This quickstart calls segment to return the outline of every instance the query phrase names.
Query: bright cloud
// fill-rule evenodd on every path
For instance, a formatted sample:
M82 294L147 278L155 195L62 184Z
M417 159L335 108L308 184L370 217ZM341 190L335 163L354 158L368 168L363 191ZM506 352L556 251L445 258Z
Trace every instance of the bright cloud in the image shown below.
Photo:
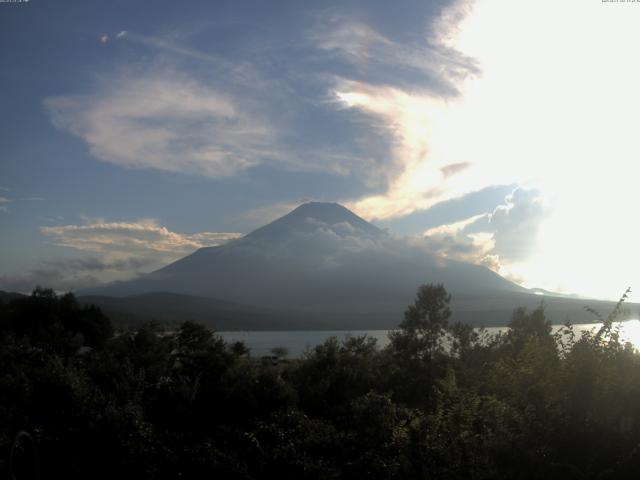
M241 236L241 234L226 232L203 232L192 234L184 234L173 232L151 219L145 219L134 222L112 222L96 221L81 225L72 225L45 227L41 227L41 232L58 245L86 251L106 253L111 252L121 252L131 256L136 252L148 255L152 253L161 253L176 258L192 252L200 247L219 245Z
M447 158L433 157L431 152L432 132L439 116L443 111L446 101L429 93L413 94L394 87L368 85L357 82L345 81L340 89L335 92L338 99L348 107L357 109L378 119L376 129L383 125L389 131L392 141L392 153L393 161L389 168L391 177L387 191L382 194L366 197L351 203L350 207L366 218L381 219L406 215L415 211L426 209L437 203L457 197L470 192L458 179L452 166L466 164L463 158L453 161Z
M294 135L298 127L287 103L301 100L289 98L280 90L246 66L233 66L224 60L201 52L176 46L160 39L127 34L126 38L160 51L162 55L173 55L203 60L211 64L213 78L221 77L223 86L214 86L173 67L158 68L150 66L105 77L92 94L68 95L47 98L45 105L55 126L82 138L89 146L92 154L98 159L128 168L148 168L218 178L230 177L262 164L286 170L328 172L338 175L366 172L373 162L365 156L345 151L331 144L308 147ZM242 93L234 92L229 82L242 84Z
M109 222L98 220L79 225L72 225L41 227L41 233L57 245L74 249L83 252L84 256L75 256L41 261L25 273L0 275L0 288L14 291L29 292L37 285L47 285L59 291L64 291L90 287L112 281L129 279L158 268L178 259L202 247L220 245L237 238L242 234L227 232L202 232L187 234L173 232L152 219L144 219L133 222Z
M481 221L487 221L487 215L477 215L463 221L432 228L424 232L424 239L429 250L442 257L478 264L482 264L496 271L500 270L499 258L492 251L495 245L492 234L484 231L471 233L467 230L469 226Z
M132 168L153 168L169 171L203 174L212 177L225 177L256 165L269 158L277 134L267 121L260 120L252 112L243 110L234 99L187 76L170 70L124 74L114 79L94 94L62 96L48 99L46 105L56 126L69 131L85 140L96 157L108 162Z
M28 293L37 285L45 285L61 291L90 287L116 280L126 280L161 267L203 247L220 245L243 236L239 233L223 232L200 232L189 234L173 232L152 219L145 219L132 222L108 222L100 220L88 221L81 225L69 225L41 227L41 233L55 244L81 252L83 256L71 256L39 262L25 273L0 275L0 288Z
M458 25L469 9L468 2L458 2L444 10L425 32L422 42L414 45L399 45L364 26L356 24L346 28L337 28L320 47L338 51L355 62L376 62L395 73L399 67L417 70L426 76L422 83L414 81L410 87L403 86L402 80L390 78L388 82L373 82L342 79L335 86L333 94L341 106L359 111L371 119L376 133L385 131L390 138L392 159L385 172L389 180L387 190L383 193L365 197L352 202L348 205L358 213L370 219L383 219L406 215L417 210L424 210L440 202L452 199L482 188L492 182L474 182L473 188L468 180L473 174L474 164L468 156L453 157L434 150L441 124L453 105L460 101L461 89L481 73L476 60L455 47L452 40L457 34Z

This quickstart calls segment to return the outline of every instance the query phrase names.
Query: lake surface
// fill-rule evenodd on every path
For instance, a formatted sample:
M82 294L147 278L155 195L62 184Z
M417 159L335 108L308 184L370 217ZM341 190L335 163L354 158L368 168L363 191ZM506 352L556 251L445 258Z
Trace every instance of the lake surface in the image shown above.
M289 357L301 357L306 350L324 342L329 338L334 336L341 340L349 336L359 336L366 335L377 339L378 346L382 348L389 343L388 334L390 330L357 330L347 331L342 330L338 331L251 331L217 332L226 342L243 341L250 350L252 356L259 357L271 354L271 349L275 347L287 347ZM624 340L632 343L636 348L640 349L640 320L629 320L628 321L616 323L620 328L621 336ZM574 329L577 339L582 331L592 330L596 331L601 327L601 323L592 323L588 324L574 324ZM485 329L488 333L493 334L506 331L507 327L491 327ZM561 325L557 325L552 327L554 332L561 328Z

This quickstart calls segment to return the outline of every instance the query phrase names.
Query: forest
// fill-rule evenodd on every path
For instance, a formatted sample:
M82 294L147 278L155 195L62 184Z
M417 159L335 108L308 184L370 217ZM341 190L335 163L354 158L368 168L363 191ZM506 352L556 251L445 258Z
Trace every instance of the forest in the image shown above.
M421 285L400 326L390 333L390 345L380 349L370 337L333 338L308 350L302 358L254 358L243 343L228 344L205 326L187 321L171 332L152 322L132 330L114 330L108 318L96 307L80 305L72 294L58 295L52 290L37 288L31 296L5 301L0 306L0 478L289 479L608 479L636 478L640 467L640 354L620 337L614 323L625 297L595 331L576 334L569 323L554 335L542 305L535 310L515 309L506 332L493 335L450 320L450 298L443 285Z

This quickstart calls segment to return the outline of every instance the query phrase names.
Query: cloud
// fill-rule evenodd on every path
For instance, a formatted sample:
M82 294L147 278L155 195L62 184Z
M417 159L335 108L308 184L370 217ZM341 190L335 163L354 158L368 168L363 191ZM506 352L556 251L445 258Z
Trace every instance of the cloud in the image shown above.
M269 253L270 255L295 262L305 259L310 260L313 265L323 264L327 266L335 266L343 263L341 259L349 255L365 251L374 251L385 248L391 238L373 236L362 230L355 228L347 222L342 222L331 225L309 217L305 223L305 229L293 232L275 245L268 243ZM315 261L319 257L323 258L322 262Z
M367 172L371 162L369 158L342 151L330 143L310 147L299 143L294 119L287 110L290 106L279 91L260 81L250 87L244 86L241 93L228 93L237 87L214 86L176 68L148 66L134 71L129 70L105 78L93 93L52 97L44 101L55 127L81 137L88 145L93 156L103 161L129 168L146 168L218 178L231 177L262 164L293 171L313 171L345 175L355 172ZM224 71L233 81L245 74ZM241 82L252 80L244 77Z
M505 199L505 204L498 206L488 218L488 226L493 232L493 239L494 243L493 252L499 256L502 262L508 263L526 260L532 255L537 244L538 229L546 213L539 191L518 188Z
M363 12L354 5L335 7L348 14L319 15L305 6L305 16L281 29L266 20L240 34L222 18L211 31L148 37L130 32L120 41L139 66L103 76L103 82L84 95L64 95L46 102L55 124L84 140L96 157L121 166L208 175L213 178L233 176L260 165L278 169L304 169L348 176L357 188L340 194L356 212L370 219L398 218L494 185L532 185L557 202L553 216L535 235L541 239L538 271L521 270L526 278L558 278L572 290L584 292L609 291L612 278L637 281L631 272L640 259L633 242L638 237L625 205L633 205L638 176L632 174L638 155L635 115L640 107L640 69L634 59L639 10L603 9L599 3L570 0L563 2L499 2L463 0L443 9L435 20L421 8L411 7L411 19L394 14L404 7L395 5ZM516 220L518 209L494 213L493 221L505 225L485 227L502 262L516 262L534 247L528 243L509 249L509 233L534 228ZM589 258L596 275L586 270L584 258ZM605 246L607 250L595 260L592 254ZM420 2L438 9L442 2ZM195 100L182 104L182 95ZM617 88L606 88L614 78Z
M126 30L122 30L113 36L116 40L122 39L122 38L126 37L128 32ZM107 34L103 34L100 38L100 42L104 44L108 43L111 37Z
M78 136L87 142L93 155L102 160L130 168L153 168L169 171L202 174L212 177L227 177L265 161L273 154L272 146L276 141L277 134L271 124L243 107L231 96L197 81L189 76L170 69L159 71L129 72L112 79L94 94L61 96L47 99L45 103L55 125Z
M369 85L359 82L345 81L335 92L336 97L347 107L361 111L374 120L373 129L386 131L390 136L392 161L387 168L388 185L386 191L350 202L349 206L360 215L369 219L385 219L407 215L417 210L424 210L440 202L458 198L487 185L482 183L470 183L467 179L474 171L473 165L466 159L451 160L434 154L431 144L438 117L446 108L446 100L426 92L408 92L394 87Z
M640 264L640 255L633 243L638 234L625 206L634 204L636 176L631 174L639 152L632 120L640 105L638 90L640 68L629 59L640 36L636 27L640 10L602 9L600 4L572 0L561 3L522 1L506 2L479 1L458 3L472 5L471 15L453 15L449 33L435 32L449 47L477 60L483 74L452 80L461 95L447 99L437 98L432 90L394 84L390 86L352 75L334 89L337 100L370 123L370 139L386 134L391 139L393 164L386 191L353 199L351 207L368 218L391 218L426 209L448 198L457 198L490 185L515 184L535 188L551 207L544 220L531 225L517 218L518 210L495 212L493 223L505 222L495 233L489 229L501 262L501 273L523 279L528 285L615 299L626 286L638 283L638 275L633 266ZM443 167L468 162L468 167L444 179ZM615 77L616 89L602 90ZM620 48L610 49L600 39L608 38L607 45L620 44ZM597 24L601 35L593 36L593 26ZM544 35L540 35L540 24L545 26ZM536 218L536 211L525 214ZM547 15L553 6L554 16Z
M441 167L441 171L445 179L454 175L464 170L470 166L470 162L460 162L458 163L451 164Z
M142 254L146 255L161 253L164 257L175 258L193 251L201 247L219 245L241 236L241 234L226 232L203 232L192 234L184 234L173 232L152 219L144 219L134 222L114 222L96 221L81 225L49 226L41 227L41 232L59 246L70 247L79 250L104 253L115 252L128 255Z
M491 234L487 232L476 232L472 233L467 230L470 226L487 219L487 215L477 215L462 221L429 229L424 234L425 243L428 249L439 256L472 263L481 264L493 269L499 269L499 261L493 251L495 244Z
M222 70L224 70L226 75L233 77L234 81L247 82L251 82L256 80L256 72L251 66L244 64L239 64L230 62L218 56L196 49L181 44L177 44L170 39L157 36L143 35L136 33L126 34L126 40L133 43L155 50L155 53L164 58L163 55L169 55L198 60Z
M218 178L235 176L253 167L264 165L286 170L320 172L350 177L370 190L380 188L380 176L389 170L386 148L379 139L372 143L366 125L359 125L335 97L336 86L351 78L365 78L374 85L421 86L436 95L450 96L456 93L456 81L478 71L473 59L462 56L431 33L431 26L405 40L381 32L368 24L340 14L326 15L323 9L304 8L306 19L286 32L264 31L268 41L251 31L241 43L231 37L223 49L213 44L203 50L201 36L219 34L199 26L169 35L145 35L125 30L104 37L123 40L134 52L144 47L147 60L115 73L103 74L101 82L86 94L57 96L44 101L53 122L59 128L83 139L97 159L131 168L151 168ZM425 8L418 13L432 16L431 8ZM247 54L247 44L256 54Z
M111 278L118 278L135 276L140 270L153 264L155 260L148 258L114 258L108 259L100 257L93 256L89 257L56 259L44 261L39 263L25 274L0 275L0 288L7 291L15 291L29 294L37 285L53 288L57 291L66 291L98 285Z
M154 220L145 219L134 222L109 222L97 220L80 225L49 226L40 228L41 233L57 245L71 248L79 252L92 253L88 256L61 258L39 262L25 274L0 275L0 289L29 292L37 285L47 286L60 291L91 287L112 281L129 279L172 262L202 247L220 245L232 240L239 238L242 234L227 232L199 232L191 234L176 233L160 225Z
M354 67L352 73L360 78L365 78L379 84L428 88L438 95L454 95L458 93L457 83L471 75L479 74L479 67L474 59L464 55L447 45L444 40L453 24L459 21L459 16L444 15L431 20L429 27L412 41L398 42L384 35L366 23L338 15L325 17L309 35L309 39L316 48L330 53Z
M425 210L440 202L457 198L487 186L486 178L478 179L473 157L452 158L439 152L433 145L439 131L442 119L447 116L451 105L460 101L462 86L481 74L477 61L455 48L454 41L459 23L469 14L469 1L458 1L443 9L438 17L430 19L422 35L413 41L400 43L385 36L365 24L335 18L315 38L319 48L335 53L355 67L351 74L336 78L331 93L339 106L358 113L369 128L369 138L385 136L390 144L390 161L378 171L386 180L386 188L383 192L365 196L350 202L348 206L367 219L386 219L403 216L419 210ZM381 72L391 72L392 76L387 78Z
M376 270L385 266L394 271L402 271L404 266L415 271L416 265L429 266L437 265L438 261L432 251L426 247L425 243L412 238L395 236L384 232L376 234L345 222L331 224L312 218L307 218L303 223L297 224L284 235L279 235L275 239L269 236L263 237L246 237L238 241L228 253L241 252L244 258L255 256L257 270L263 263L265 258L277 265L282 272L293 271L304 271L310 282L317 281L316 275L321 275L341 269L351 272L355 275L364 268Z
M511 278L516 278L510 272L510 266L530 259L536 252L539 228L547 212L538 191L517 188L506 197L504 203L498 206L490 213L477 215L462 221L429 229L423 234L428 248L436 254L448 258L484 265Z
M42 201L46 200L42 197L33 196L31 197L17 197L11 198L0 196L0 212L9 213L9 205L13 203L20 202L25 202ZM6 188L0 188L0 191L10 191L10 189Z

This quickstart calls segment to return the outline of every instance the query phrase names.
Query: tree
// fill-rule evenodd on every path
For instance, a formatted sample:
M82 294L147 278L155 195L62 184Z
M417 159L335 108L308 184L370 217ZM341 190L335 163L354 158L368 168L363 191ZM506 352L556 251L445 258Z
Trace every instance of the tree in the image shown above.
M448 320L451 315L449 306L451 298L442 284L427 284L419 287L414 304L409 306L405 312L403 322L399 325L400 329L389 333L390 343L389 349L396 362L397 370L394 376L395 390L399 398L413 405L418 406L430 403L436 374L447 369L443 366L438 368L436 357L441 358L444 351L443 339L449 325Z
M250 354L250 350L243 341L238 340L232 343L231 343L229 347L231 352L236 356L238 357L249 356Z
M451 315L451 311L449 307L451 297L446 291L442 284L427 284L419 287L414 304L409 306L404 314L404 320L399 324L400 329L390 333L391 344L394 352L407 359L432 361L435 354L442 349L441 340L449 325L448 320Z
M505 339L516 351L522 350L526 344L532 342L538 346L544 348L555 357L557 350L556 341L552 334L552 324L546 317L544 311L544 306L542 305L529 313L526 308L522 307L515 309L508 325L509 329Z
M80 305L74 295L69 293L59 296L51 289L37 287L30 296L17 298L9 302L2 312L3 324L0 328L10 328L14 332L16 339L27 340L30 344L66 355L74 354L83 345L98 349L104 348L105 343L114 335L110 320L94 305Z
M288 348L283 346L276 346L271 349L271 351L272 355L276 357L277 357L278 360L284 359L289 353Z
M211 347L215 340L213 332L207 328L205 326L192 321L184 321L181 325L177 335L177 344L179 349L182 354L192 354L205 351Z

